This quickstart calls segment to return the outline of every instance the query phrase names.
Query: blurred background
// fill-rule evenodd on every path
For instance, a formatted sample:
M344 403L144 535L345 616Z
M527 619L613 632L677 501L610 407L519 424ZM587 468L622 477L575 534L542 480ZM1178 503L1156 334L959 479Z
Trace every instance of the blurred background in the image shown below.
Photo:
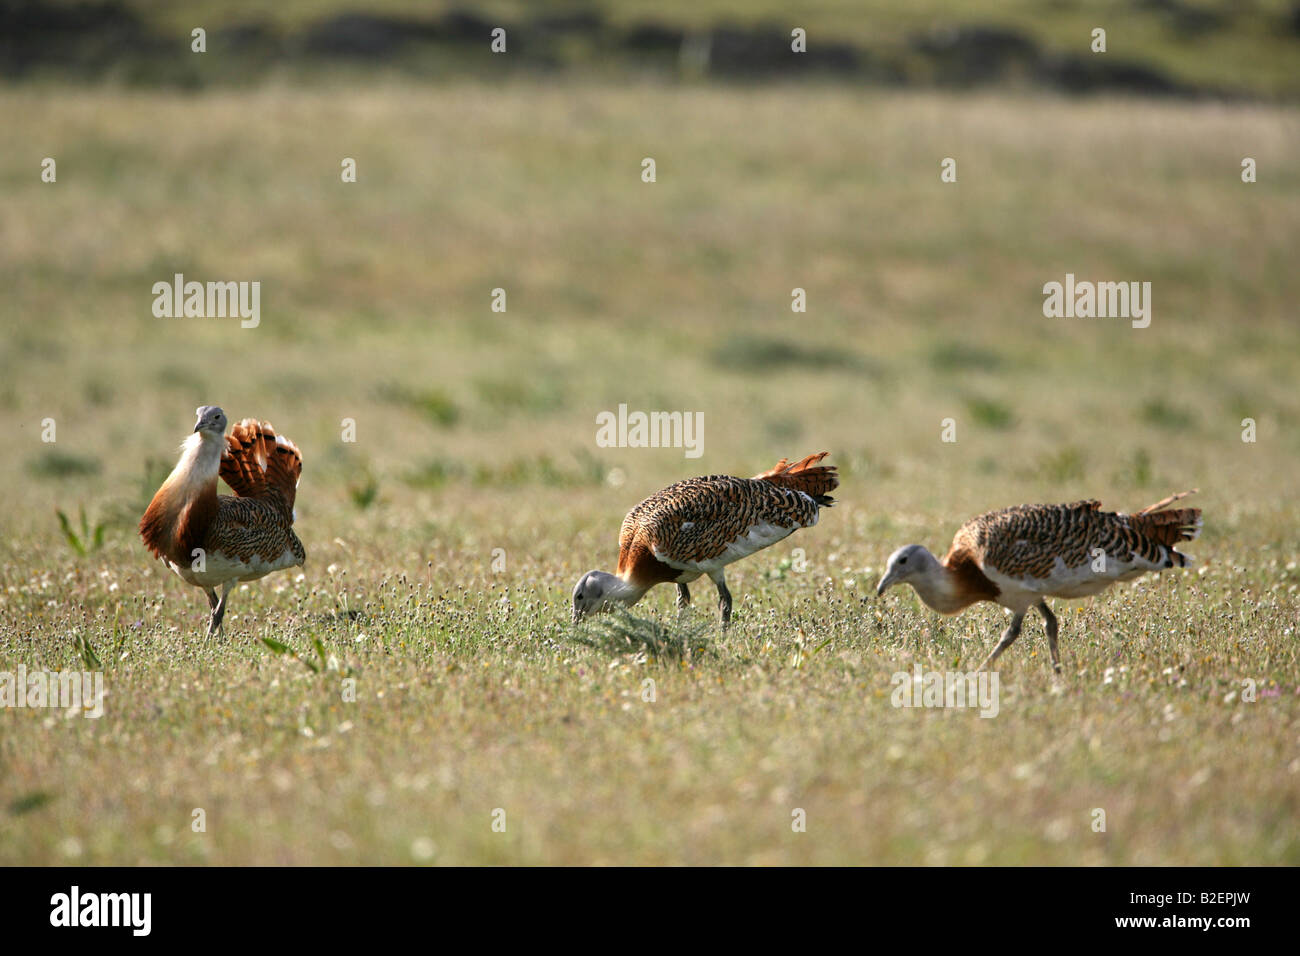
M1293 0L943 0L812 0L705 0L638 3L633 0L490 0L480 3L314 0L197 0L182 4L153 0L6 0L1 7L5 31L4 72L11 77L47 75L190 87L255 84L275 76L382 70L418 78L574 73L611 79L630 76L731 78L748 81L818 75L843 82L901 86L1015 85L1083 93L1112 90L1169 95L1293 98L1300 89L1294 47L1300 32L1300 5ZM210 58L192 57L185 39L196 26L206 28ZM497 27L506 31L508 57L492 56L484 39ZM1091 30L1100 27L1109 31L1106 57L1091 57ZM791 57L790 31L798 26L810 37L805 56Z
M125 537L201 403L268 418L302 444L308 460L303 509L364 529L397 506L423 552L436 534L475 537L463 512L514 506L494 533L569 536L592 521L608 542L625 505L686 471L754 472L778 457L831 449L843 467L855 534L908 522L908 504L952 514L1029 497L1146 497L1221 475L1237 507L1287 485L1296 451L1297 168L1300 8L1294 2L1157 0L1027 3L752 2L396 4L5 0L0 6L0 147L3 355L0 418L13 443L2 477L25 506L0 518L12 531L50 532L53 509L80 506ZM1140 331L1117 319L1045 319L1041 287L1069 272L1084 279L1152 282L1153 323ZM596 447L595 416L618 407L705 412L704 456ZM154 318L152 285L179 273L193 280L260 281L262 323ZM1257 421L1260 444L1242 443L1242 419ZM38 440L46 417L58 422L57 443ZM957 183L940 182L943 159L956 160ZM1242 183L1244 157L1257 163L1258 182ZM793 289L806 291L807 313L791 312ZM952 418L958 441L940 442L941 421ZM57 161L57 182L41 181L44 158ZM641 181L644 158L656 160L657 182ZM793 30L805 30L807 53L791 52ZM343 160L355 159L357 183L342 182ZM506 290L506 312L492 311L493 289ZM505 53L491 52L494 29L505 29ZM342 441L344 418L355 421L356 442Z

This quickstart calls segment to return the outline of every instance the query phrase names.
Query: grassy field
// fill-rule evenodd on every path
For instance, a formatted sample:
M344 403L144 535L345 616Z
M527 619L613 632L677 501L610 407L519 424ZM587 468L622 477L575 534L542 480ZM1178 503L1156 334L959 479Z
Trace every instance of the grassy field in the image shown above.
M109 693L98 721L33 708L0 711L0 863L962 863L1300 864L1298 366L1300 118L1285 108L850 91L818 86L734 88L463 83L175 94L42 86L0 90L0 427L6 507L0 511L0 670L78 667L94 649ZM886 555L913 540L939 552L966 516L1010 504L1095 497L1128 511L1192 486L1206 515L1196 571L1143 580L1087 602L1060 602L1064 674L1054 679L1037 619L1001 661L1000 713L892 708L890 677L899 670L974 668L1005 625L992 605L942 620L904 589L873 597ZM659 486L694 473L754 473L782 457L824 450L842 469L839 502L816 527L732 568L735 625L719 633L707 583L682 623L662 587L634 610L669 632L663 654L621 646L609 626L569 624L569 589L583 570L613 567L622 514ZM297 516L309 564L236 591L222 639L204 642L205 600L144 553L133 525L203 403L270 420L305 453ZM704 453L596 447L596 415L619 407L704 412ZM1044 318L1042 285L1065 277L1152 282L1152 321ZM154 318L152 286L179 271L192 280L260 280L262 320ZM81 555L60 533L56 509L104 531ZM942 158L958 159L958 183L940 183ZM342 158L357 159L358 183L340 182ZM790 312L793 288L807 289L808 314ZM39 181L44 156L57 159L57 183ZM1258 183L1240 181L1245 156L1258 161ZM657 183L640 181L642 158L657 160ZM508 311L491 311L492 289L507 290Z

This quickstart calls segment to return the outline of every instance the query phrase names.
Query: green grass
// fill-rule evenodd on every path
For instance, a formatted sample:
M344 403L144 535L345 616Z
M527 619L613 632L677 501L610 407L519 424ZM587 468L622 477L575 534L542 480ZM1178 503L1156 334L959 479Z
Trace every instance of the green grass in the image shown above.
M1297 721L1300 504L1296 500L1300 185L1292 158L1300 123L1291 109L771 87L758 90L560 83L162 93L33 88L0 90L0 278L10 332L0 359L0 481L0 670L102 665L108 695L99 721L34 709L0 711L0 863L1300 863ZM912 540L940 551L966 516L1015 503L1096 497L1128 511L1192 486L1207 520L1195 570L1119 587L1089 602L1058 602L1065 673L1052 677L1039 621L1002 657L1000 714L891 708L895 671L974 667L1005 623L992 606L941 619L904 590L873 597L887 554ZM583 570L614 567L619 521L641 497L687 474L756 472L780 458L827 449L844 479L820 525L731 569L735 625L722 634L707 582L679 623L670 587L651 592L630 621L569 624L569 591ZM234 591L222 639L203 640L207 602L144 552L132 525L205 403L269 419L304 450L297 514L309 564ZM1066 274L1153 282L1153 323L1043 318L1041 286ZM262 322L154 319L150 284L171 276L262 281ZM596 447L596 414L617 407L705 412L704 454ZM55 517L81 511L105 525L100 549L75 554ZM99 464L98 473L28 470L48 452ZM1239 182L1240 156L1259 159L1260 183ZM360 182L339 183L340 157L358 158ZM39 183L41 156L58 158L58 184ZM943 156L959 159L958 185L938 182ZM659 182L639 182L643 156L658 158ZM792 288L808 289L808 314L790 313ZM58 421L56 446L39 441L44 418ZM490 311L496 286L508 288L509 312ZM791 833L793 809L807 810L808 833ZM1240 441L1245 416L1258 421L1258 442Z

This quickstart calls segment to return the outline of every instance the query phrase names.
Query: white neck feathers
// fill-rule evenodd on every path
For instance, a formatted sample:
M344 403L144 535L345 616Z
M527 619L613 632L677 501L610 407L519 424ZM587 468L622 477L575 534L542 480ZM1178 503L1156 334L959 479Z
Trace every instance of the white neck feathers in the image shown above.
M970 602L961 592L955 575L946 567L937 561L923 572L909 577L908 581L914 588L925 604L934 610L944 614L954 613L967 606Z
M191 434L181 445L182 453L177 464L164 483L164 487L185 497L199 492L208 484L216 479L219 473L221 457L225 446L225 437L205 430Z
M637 603L649 589L614 575L607 589L603 596L604 600L612 602L617 601L629 607Z

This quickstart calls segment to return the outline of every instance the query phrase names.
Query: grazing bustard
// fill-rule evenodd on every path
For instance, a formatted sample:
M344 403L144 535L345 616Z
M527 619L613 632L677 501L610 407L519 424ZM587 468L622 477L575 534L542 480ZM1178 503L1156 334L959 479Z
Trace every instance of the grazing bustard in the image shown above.
M220 630L229 592L236 582L256 580L267 573L305 564L305 549L292 529L296 490L302 467L300 451L290 440L277 434L269 423L246 419L234 425L228 438L223 434L228 420L220 407L206 405L195 410L198 417L193 434L183 442L180 460L154 496L138 527L145 545L185 581L206 591L211 609L208 637ZM219 475L234 490L236 497L216 494ZM219 600L214 588L224 587Z
M957 532L942 563L922 545L908 545L892 553L876 594L881 596L892 584L910 583L927 605L943 614L953 614L978 601L993 601L1013 611L1012 621L979 669L987 667L1019 637L1023 618L1031 607L1037 607L1044 619L1053 668L1061 670L1057 648L1058 624L1045 598L1080 598L1095 595L1117 581L1126 581L1151 571L1190 566L1192 559L1173 549L1178 542L1196 539L1202 526L1200 509L1161 510L1194 491L1171 496L1132 515L1100 511L1099 501L1089 500L1060 505L1028 505L987 513L967 521Z
M655 584L676 582L679 609L690 603L688 583L706 574L717 587L723 625L728 625L733 601L724 581L725 566L782 540L798 529L817 524L820 508L833 505L829 493L839 485L835 467L817 465L828 453L813 454L793 465L783 458L773 469L751 478L717 475L688 479L669 486L637 505L624 519L620 533L620 548L616 575L593 569L582 576L572 592L574 623L588 614L604 610L614 603L632 606Z

